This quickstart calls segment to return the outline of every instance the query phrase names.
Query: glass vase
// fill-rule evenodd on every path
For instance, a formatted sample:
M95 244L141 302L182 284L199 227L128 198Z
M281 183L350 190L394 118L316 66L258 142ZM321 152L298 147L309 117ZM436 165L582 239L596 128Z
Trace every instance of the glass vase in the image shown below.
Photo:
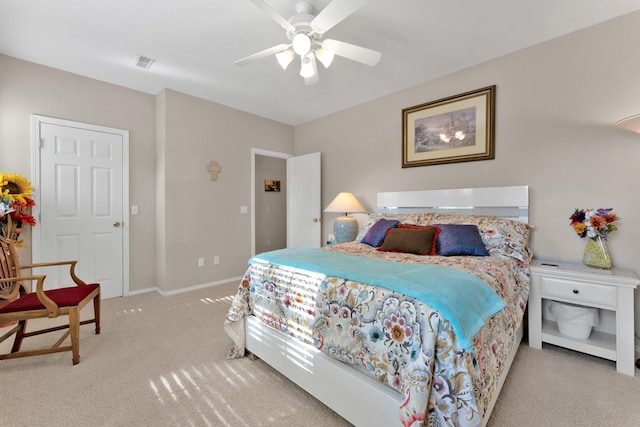
M604 269L610 269L612 265L608 250L606 245L606 241L599 236L587 239L582 261L586 265L592 267Z

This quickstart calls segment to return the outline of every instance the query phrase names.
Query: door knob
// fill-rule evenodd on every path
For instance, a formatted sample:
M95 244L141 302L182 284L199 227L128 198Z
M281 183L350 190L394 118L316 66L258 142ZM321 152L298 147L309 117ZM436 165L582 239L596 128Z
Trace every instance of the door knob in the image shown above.
M118 227L120 227L121 223L119 221L115 221L113 224L113 226L117 228Z
M314 217L313 220L313 222L317 223L318 221L319 223L319 219L316 217Z

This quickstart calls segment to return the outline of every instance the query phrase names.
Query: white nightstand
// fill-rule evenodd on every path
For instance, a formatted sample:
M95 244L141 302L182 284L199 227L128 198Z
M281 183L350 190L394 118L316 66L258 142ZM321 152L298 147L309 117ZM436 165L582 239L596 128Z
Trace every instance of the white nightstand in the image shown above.
M640 283L638 277L631 271L622 269L600 270L587 267L580 264L560 263L549 261L534 260L531 265L531 281L528 308L528 327L530 347L541 349L544 342L560 346L615 361L618 372L633 376L635 372L634 359L634 290ZM615 333L607 333L594 330L588 339L579 339L560 334L555 322L542 317L542 301L545 299L577 304L615 312Z

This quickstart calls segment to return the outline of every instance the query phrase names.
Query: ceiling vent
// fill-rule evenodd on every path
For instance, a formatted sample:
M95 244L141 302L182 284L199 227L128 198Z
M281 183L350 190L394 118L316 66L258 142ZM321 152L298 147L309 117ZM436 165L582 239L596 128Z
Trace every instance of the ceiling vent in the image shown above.
M146 70L149 70L151 66L155 61L154 59L150 58L140 55L139 54L135 62L135 65Z

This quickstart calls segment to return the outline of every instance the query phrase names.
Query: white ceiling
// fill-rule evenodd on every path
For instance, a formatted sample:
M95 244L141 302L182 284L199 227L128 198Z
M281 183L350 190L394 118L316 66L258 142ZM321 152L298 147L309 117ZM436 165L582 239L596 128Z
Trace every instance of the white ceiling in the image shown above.
M284 30L262 10L247 0L0 0L0 53L152 94L168 88L291 125L297 125L588 26L640 9L640 0L373 0L329 31L324 36L382 52L382 60L373 68L337 56L329 70L319 66L319 84L306 87L294 63L284 72L272 56L242 67L234 65L234 61L264 49L287 41ZM265 0L286 19L294 14L297 0ZM138 53L153 58L155 62L148 72L133 66ZM323 9L331 0L310 0L317 11Z

